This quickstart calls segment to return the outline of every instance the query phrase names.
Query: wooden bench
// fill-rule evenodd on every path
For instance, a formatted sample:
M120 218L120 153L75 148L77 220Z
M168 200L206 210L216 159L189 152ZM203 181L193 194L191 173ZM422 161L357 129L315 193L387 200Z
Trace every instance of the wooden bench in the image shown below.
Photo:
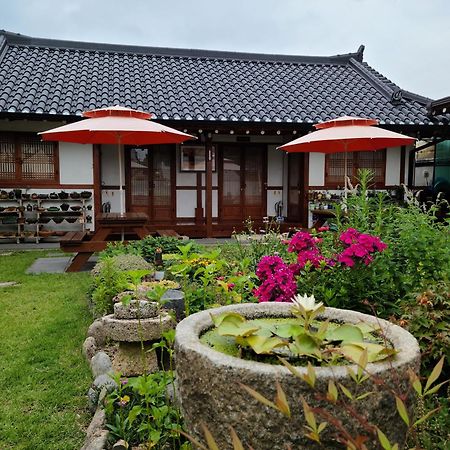
M68 232L60 239L60 249L65 252L74 253L75 254L65 272L78 272L90 258L94 252L103 250L107 247L107 242L95 242L91 240L93 236L88 232L81 232L74 231Z
M70 231L72 232L67 232L60 240L60 245L61 247L65 246L76 245L84 241L86 237L90 234L89 233L85 231L84 232L76 231Z

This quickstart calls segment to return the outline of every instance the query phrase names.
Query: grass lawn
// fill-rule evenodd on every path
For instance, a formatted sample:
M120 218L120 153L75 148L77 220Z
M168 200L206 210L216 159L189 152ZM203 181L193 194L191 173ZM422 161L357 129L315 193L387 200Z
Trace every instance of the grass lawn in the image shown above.
M85 273L75 274L56 274L26 275L25 271L36 258L45 256L49 251L18 252L4 257L0 246L0 281L16 281L20 283L19 287L0 288L0 383L2 390L0 405L0 449L79 449L84 439L84 431L90 420L90 416L87 410L86 392L91 382L90 370L81 353L81 346L91 319L86 303L86 293L89 283L89 275Z

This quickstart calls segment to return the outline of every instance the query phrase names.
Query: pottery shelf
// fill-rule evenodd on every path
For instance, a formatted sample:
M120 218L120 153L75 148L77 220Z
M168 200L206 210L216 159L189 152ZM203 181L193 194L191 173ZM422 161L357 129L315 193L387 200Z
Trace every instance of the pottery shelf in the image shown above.
M8 240L15 240L17 244L31 239L38 244L43 239L62 237L69 231L86 231L88 224L92 222L92 197L64 198L46 198L42 195L35 198L28 197L15 199L9 198L0 198L0 242ZM57 229L53 226L70 224L72 228ZM64 210L61 209L61 204L65 206ZM49 225L53 229L46 229Z

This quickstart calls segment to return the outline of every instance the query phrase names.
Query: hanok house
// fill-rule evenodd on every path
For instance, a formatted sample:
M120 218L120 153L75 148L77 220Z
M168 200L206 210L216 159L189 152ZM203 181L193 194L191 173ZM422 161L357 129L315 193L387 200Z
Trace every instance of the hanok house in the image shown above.
M90 191L95 193L90 201L93 228L96 214L103 209L119 210L117 153L107 146L41 142L36 133L80 119L82 111L114 105L121 105L154 113L154 120L197 136L198 140L177 146L153 146L122 149L127 211L143 211L148 214L150 231L164 227L191 236L228 236L248 218L260 223L265 216L282 215L287 225L306 226L312 222L307 198L314 191L334 190L343 185L343 155L305 154L284 154L278 146L310 131L314 123L344 115L378 118L382 127L424 139L441 139L449 135L448 115L432 115L427 108L431 100L401 89L363 61L363 45L354 53L327 57L274 55L116 45L41 39L0 31L0 191L20 189L22 195ZM414 148L389 148L378 152L349 154L350 173L354 176L358 168L374 168L377 188L392 189L402 184L414 184ZM64 222L56 225L50 220L47 229L68 230L79 225ZM31 210L27 201L22 204Z

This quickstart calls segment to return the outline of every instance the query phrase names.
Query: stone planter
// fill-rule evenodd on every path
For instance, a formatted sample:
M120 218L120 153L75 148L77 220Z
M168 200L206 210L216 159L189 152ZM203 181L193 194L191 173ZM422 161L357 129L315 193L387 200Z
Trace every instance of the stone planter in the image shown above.
M304 437L304 422L300 399L301 394L311 406L331 406L327 403L318 404L315 392L304 382L291 374L286 367L244 360L220 353L201 343L198 337L213 326L210 314L216 315L226 311L236 311L248 318L275 317L290 317L291 304L275 303L233 305L205 311L190 316L179 323L176 334L175 351L178 384L182 410L188 432L197 438L204 440L200 423L205 423L216 439L221 450L231 449L230 426L234 428L246 447L250 446L258 450L295 448L313 449L318 448L335 449L343 447L334 440L331 425L322 435L324 447L316 447L314 443ZM368 364L367 370L374 376L358 388L348 375L347 366L357 370L357 365L345 366L319 367L315 369L317 379L316 386L321 392L326 393L329 379L343 384L355 394L371 391L375 392L357 403L358 410L366 414L369 422L380 427L392 442L403 444L406 430L404 424L397 414L394 397L376 383L375 379L382 380L399 392L409 392L408 369L418 371L420 360L419 347L414 337L402 328L374 317L351 311L327 308L322 317L340 322L353 323L365 322L381 326L385 336L399 352L393 361ZM238 383L248 385L273 401L276 393L275 383L278 379L285 392L292 411L292 418L288 419L276 411L256 401ZM341 420L355 437L358 433L358 423L338 407L331 413ZM306 368L298 367L299 373L306 373ZM414 399L409 398L407 402L410 407ZM379 446L368 444L369 449Z

